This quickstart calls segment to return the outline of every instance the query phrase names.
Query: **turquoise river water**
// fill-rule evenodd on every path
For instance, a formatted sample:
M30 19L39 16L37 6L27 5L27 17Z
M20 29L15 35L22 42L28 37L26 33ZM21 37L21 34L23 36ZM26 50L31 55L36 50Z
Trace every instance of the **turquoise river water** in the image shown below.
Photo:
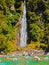
M40 56L41 61L35 60L33 60L34 57L33 56L29 56L26 58L23 56L8 56L4 57L0 57L0 65L49 65L49 56ZM47 60L43 58L48 58Z

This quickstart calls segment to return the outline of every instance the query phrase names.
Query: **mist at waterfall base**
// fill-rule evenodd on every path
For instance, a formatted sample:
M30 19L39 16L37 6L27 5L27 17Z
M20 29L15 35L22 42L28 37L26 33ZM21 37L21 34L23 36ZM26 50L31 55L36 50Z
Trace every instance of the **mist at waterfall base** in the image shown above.
M26 20L27 22L26 15L26 1L24 0L24 5L23 16L21 21L21 25L20 34L20 47L25 47L27 42L27 24Z

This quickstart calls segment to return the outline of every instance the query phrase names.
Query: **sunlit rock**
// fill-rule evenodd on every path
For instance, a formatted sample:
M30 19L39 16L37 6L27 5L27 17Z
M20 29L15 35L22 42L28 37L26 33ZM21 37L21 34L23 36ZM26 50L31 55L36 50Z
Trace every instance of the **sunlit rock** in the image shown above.
M15 8L13 4L10 9L13 11L15 10Z

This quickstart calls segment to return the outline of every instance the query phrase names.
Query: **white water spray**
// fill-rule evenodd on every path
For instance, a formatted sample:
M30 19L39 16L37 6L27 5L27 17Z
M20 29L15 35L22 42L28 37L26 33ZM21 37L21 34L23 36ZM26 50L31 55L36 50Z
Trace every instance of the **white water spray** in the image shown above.
M26 1L24 0L24 5L23 16L21 21L21 25L20 34L20 45L21 47L25 47L27 42L27 29L26 16Z

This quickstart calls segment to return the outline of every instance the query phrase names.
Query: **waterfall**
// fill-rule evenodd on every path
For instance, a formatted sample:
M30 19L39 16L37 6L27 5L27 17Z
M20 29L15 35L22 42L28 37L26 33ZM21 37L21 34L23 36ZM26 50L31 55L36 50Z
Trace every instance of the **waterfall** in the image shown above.
M21 21L21 25L20 34L20 45L21 47L25 47L27 42L27 28L26 15L26 1L24 0L24 5L23 16Z

